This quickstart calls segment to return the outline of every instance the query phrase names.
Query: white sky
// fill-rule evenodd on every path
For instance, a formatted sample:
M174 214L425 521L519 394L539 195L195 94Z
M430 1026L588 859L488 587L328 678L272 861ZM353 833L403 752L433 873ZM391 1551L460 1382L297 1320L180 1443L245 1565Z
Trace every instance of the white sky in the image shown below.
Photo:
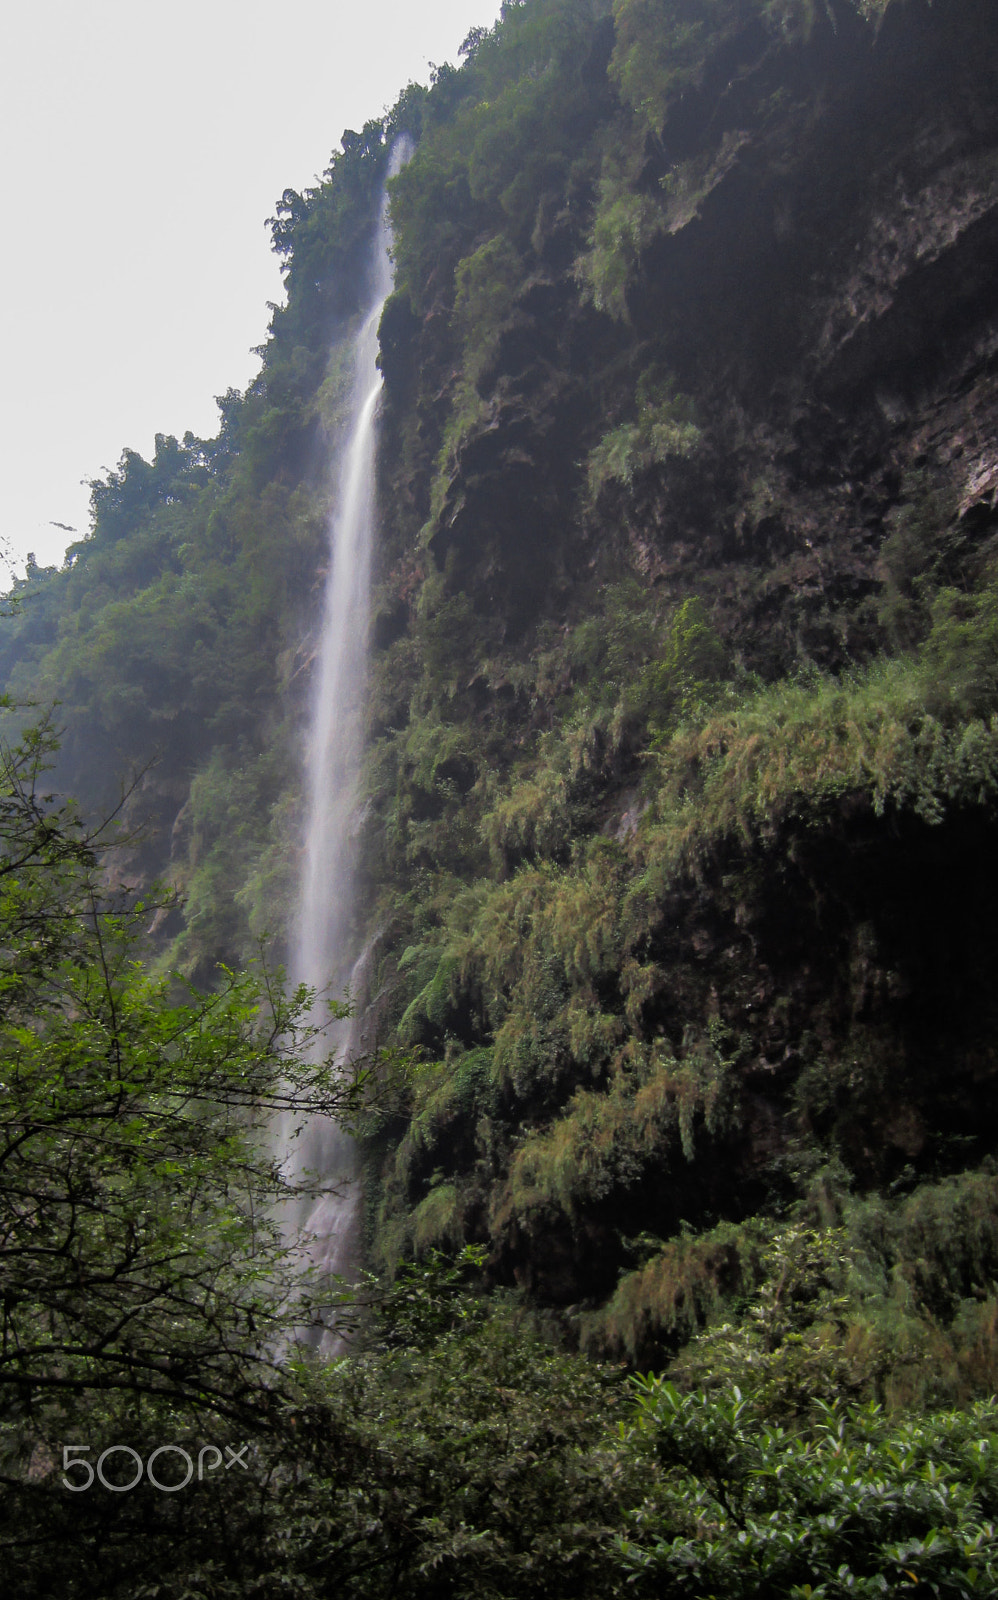
M285 186L300 190L317 182L345 127L358 128L388 107L408 80L429 81L429 63L452 61L471 26L495 21L500 0L119 0L0 0L0 360L0 554L9 549L20 568L29 549L42 565L61 562L65 546L88 529L88 479L116 466L125 446L151 457L155 432L212 436L218 431L214 395L246 386L260 365L249 349L265 341L268 302L282 299L281 278L265 224ZM61 533L51 522L74 525L79 535Z

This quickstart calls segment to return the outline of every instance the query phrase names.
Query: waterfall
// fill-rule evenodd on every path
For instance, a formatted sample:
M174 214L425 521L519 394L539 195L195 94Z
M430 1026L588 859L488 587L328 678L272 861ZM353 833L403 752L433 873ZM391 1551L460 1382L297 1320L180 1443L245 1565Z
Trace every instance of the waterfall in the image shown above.
M354 987L364 958L353 947L354 876L353 853L362 747L362 717L368 643L371 554L375 528L375 469L376 415L382 380L377 365L379 321L392 284L387 196L383 194L374 244L369 308L355 337L349 424L342 447L331 465L335 509L329 527L329 565L305 755L306 819L302 875L291 941L290 979L337 998ZM356 1254L360 1196L353 1142L329 1119L317 1118L285 1152L285 1176L300 1186L308 1173L317 1179L312 1199L304 1199L292 1224L314 1265L328 1272L344 1272ZM316 1048L321 1055L336 1047L343 1057L353 1048L350 1024L332 1025ZM392 147L388 176L394 176L411 153L407 138Z

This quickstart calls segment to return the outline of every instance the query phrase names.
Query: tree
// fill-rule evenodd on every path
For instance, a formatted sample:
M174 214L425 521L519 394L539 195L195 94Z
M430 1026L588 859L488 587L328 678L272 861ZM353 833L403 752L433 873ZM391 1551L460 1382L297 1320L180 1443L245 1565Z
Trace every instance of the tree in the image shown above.
M373 1073L361 1067L340 1080L331 1064L305 1062L307 991L286 997L276 981L223 971L216 993L198 994L150 971L136 954L152 907L105 888L112 840L42 791L55 740L44 727L0 755L0 1583L10 1600L135 1594L220 1600L291 1593L318 1600L348 1582L356 1595L462 1596L478 1590L483 1555L509 1595L606 1593L607 1497L602 1378L549 1351L515 1315L495 1315L461 1288L464 1271L437 1260L405 1270L387 1292L369 1280L358 1296L377 1305L358 1355L326 1367L295 1359L294 1331L322 1315L331 1292L311 1283L282 1241L276 1212L289 1191L268 1141L266 1116L371 1115ZM182 1486L184 1451L192 1464L241 1447L251 1440L253 1469Z
M184 1412L261 1425L279 1400L283 1381L278 1352L296 1328L319 1316L322 1296L280 1234L280 1206L290 1195L271 1131L279 1114L293 1132L316 1113L347 1121L369 1098L373 1074L359 1065L340 1075L332 1060L307 1062L309 992L287 993L265 969L241 975L222 969L215 992L203 995L150 971L136 954L154 907L105 886L113 835L87 829L72 808L43 793L42 779L56 742L45 725L0 753L0 1422L8 1460L34 1438L50 1444L54 1417L109 1394L166 1401Z
M774 1424L736 1388L726 1394L682 1393L663 1377L635 1377L637 1437L654 1446L659 1472L649 1474L651 1492L630 1516L631 1537L617 1542L634 1594L679 1600L803 1600L924 1593L966 1600L974 1593L996 1593L998 1554L994 1517L998 1486L995 1400L977 1403L969 1410L901 1420L888 1418L874 1402L862 1408L818 1401L808 1424L795 1433Z

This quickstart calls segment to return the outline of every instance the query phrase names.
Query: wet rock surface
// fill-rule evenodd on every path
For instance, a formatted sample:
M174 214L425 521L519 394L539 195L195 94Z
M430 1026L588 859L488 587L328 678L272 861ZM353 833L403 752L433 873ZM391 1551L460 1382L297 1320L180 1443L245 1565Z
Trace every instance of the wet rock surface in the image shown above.
M627 291L627 317L615 322L582 302L574 253L564 248L523 291L477 388L482 411L460 442L422 543L448 592L466 592L509 648L536 651L540 628L568 630L581 594L626 575L668 607L698 596L739 672L765 683L807 672L847 675L912 645L922 577L967 591L988 571L998 532L998 29L992 8L980 0L892 5L875 34L844 6L823 7L789 54L759 28L743 29L645 147L643 183L665 208ZM998 1105L998 1060L992 978L998 947L989 912L998 838L989 809L955 805L942 820L879 807L860 788L716 846L663 890L628 958L645 965L640 1004L620 973L597 996L609 1016L624 1013L649 1050L657 1038L702 1074L695 1111L652 1154L642 1148L586 1200L558 1203L525 1176L540 1159L561 1160L558 1116L582 1118L583 1070L559 1101L512 1090L484 1134L468 1112L439 1125L432 1159L465 1183L468 1226L493 1245L492 1272L561 1308L604 1299L627 1260L620 1241L644 1231L664 1238L791 1198L815 1149L837 1149L859 1187L889 1187L911 1169L938 1175L985 1154ZM698 443L586 495L586 459L611 428L634 419L639 375L666 369L697 417ZM609 846L640 857L645 751L625 749L594 768L593 823ZM484 673L474 726L518 704L527 730L555 713ZM448 391L431 315L415 337L413 361L437 396ZM442 459L424 453L421 506ZM425 1174L414 1168L409 1204L425 1195Z

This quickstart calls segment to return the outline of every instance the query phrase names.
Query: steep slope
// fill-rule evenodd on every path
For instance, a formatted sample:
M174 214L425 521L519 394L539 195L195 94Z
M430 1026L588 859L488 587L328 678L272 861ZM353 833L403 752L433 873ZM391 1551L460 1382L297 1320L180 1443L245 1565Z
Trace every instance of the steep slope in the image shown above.
M942 1388L991 1390L998 1375L998 1227L990 1134L997 1090L990 906L998 784L997 398L998 22L989 0L826 0L525 0L467 39L463 61L344 143L321 187L282 198L273 232L289 281L255 386L226 398L218 441L163 441L151 467L133 456L94 490L95 529L62 573L32 574L1 649L11 691L64 702L67 783L94 801L116 752L164 757L129 804L158 827L137 866L171 873L188 892L171 957L202 976L267 931L278 941L301 828L296 747L329 504L322 445L343 424L344 357L390 137L412 132L417 155L391 186L397 282L382 319L382 529L362 859L366 1038L423 1046L409 1117L372 1130L366 1146L369 1252L378 1264L471 1240L487 1245L493 1282L521 1284L593 1349L661 1360L775 1271L766 1243L817 1228L811 1300L837 1279L828 1227L841 1225L855 1275L827 1338L863 1385L890 1369L901 1395L927 1349ZM884 1351L903 1323L908 1378Z
M998 31L986 5L890 5L875 26L848 7L615 7L615 20L529 7L551 30L531 76L498 84L506 36L481 41L473 66L492 77L488 94L427 135L395 198L401 284L384 329L391 430L383 464L390 516L371 777L370 876L382 961L372 985L377 1015L430 1055L402 1141L384 1157L375 1244L384 1255L472 1238L489 1241L494 1271L557 1306L594 1307L612 1292L634 1236L709 1230L797 1206L828 1222L855 1192L915 1186L973 1166L989 1153L995 1065L988 899L995 844L995 283ZM672 1246L622 1284L608 1313L582 1317L590 1338L661 1356L750 1278L758 1236L677 1266ZM526 160L501 194L495 148L546 76L545 171ZM955 1267L957 1300L987 1294L966 1264Z

